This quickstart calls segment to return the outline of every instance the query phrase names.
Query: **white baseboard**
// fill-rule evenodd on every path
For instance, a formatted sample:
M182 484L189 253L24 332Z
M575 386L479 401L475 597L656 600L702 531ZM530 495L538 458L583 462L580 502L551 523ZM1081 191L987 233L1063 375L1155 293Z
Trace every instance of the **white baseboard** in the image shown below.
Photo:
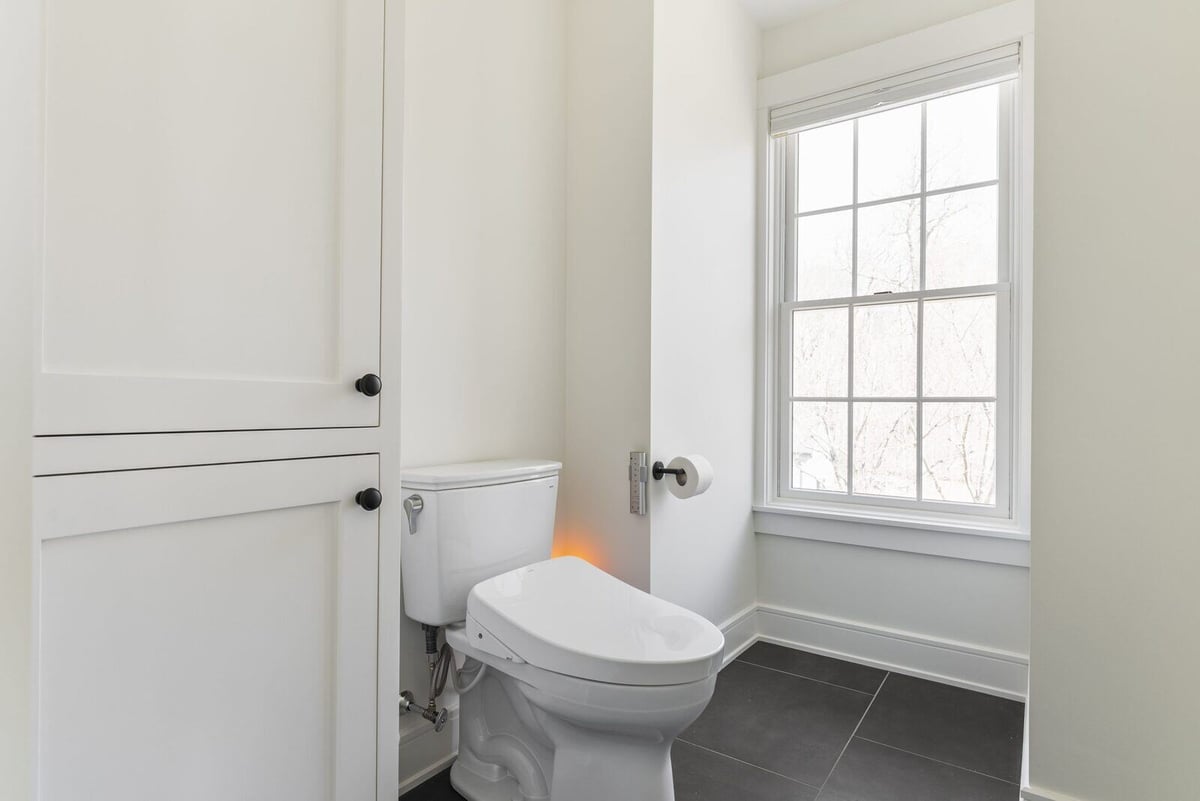
M758 640L758 623L757 618L758 608L757 604L752 604L734 615L721 624L720 628L725 637L726 645L723 666L728 664Z
M1029 773L1030 767L1029 751L1030 737L1030 705L1028 699L1028 689L1027 691L1023 718L1022 741L1022 757L1021 762L1020 785L1024 788L1030 787Z
M1024 701L1027 688L1028 660L1027 655L797 610L761 604L758 609L758 638L766 641L1007 698Z
M1024 786L1021 791L1021 798L1025 801L1083 801L1074 797L1038 788L1036 789L1029 786Z
M399 795L403 794L439 772L452 762L457 753L458 707L448 708L448 722L441 732L435 732L433 726L415 713L406 713L401 720L400 732L399 761L400 774Z

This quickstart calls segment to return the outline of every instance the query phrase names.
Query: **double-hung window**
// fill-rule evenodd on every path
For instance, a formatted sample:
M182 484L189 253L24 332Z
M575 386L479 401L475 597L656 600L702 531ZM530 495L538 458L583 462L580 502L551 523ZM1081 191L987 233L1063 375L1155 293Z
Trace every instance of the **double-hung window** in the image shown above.
M1014 114L1018 53L1015 45L925 70L772 110L770 312L775 365L768 369L775 401L772 411L773 465L769 472L775 504L824 507L839 504L994 518L1012 516L1015 430L1015 309Z

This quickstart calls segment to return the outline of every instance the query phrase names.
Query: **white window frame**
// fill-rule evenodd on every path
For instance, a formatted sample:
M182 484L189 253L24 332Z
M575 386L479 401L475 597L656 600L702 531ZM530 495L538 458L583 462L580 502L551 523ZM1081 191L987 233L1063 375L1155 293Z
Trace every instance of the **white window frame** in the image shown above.
M761 174L759 332L755 531L1018 564L1028 564L1029 508L1029 446L1031 342L1033 27L1032 3L1016 1L760 81ZM1020 46L1020 76L1002 93L1001 116L1012 136L1001 136L1000 210L1002 231L999 282L985 287L851 298L853 305L944 295L959 296L995 291L997 299L997 507L844 495L790 488L790 332L792 307L846 306L847 299L787 303L787 224L793 216L785 188L789 159L787 137L770 137L769 110L1015 43ZM805 524L803 517L871 523L889 528L857 527L826 536L830 528ZM974 543L942 535L979 534Z
M776 497L810 503L846 503L871 507L886 507L992 518L1011 519L1011 434L1013 353L1011 287L1012 241L1016 234L1010 211L1012 178L1011 142L1014 136L1011 111L1016 81L1000 83L998 94L998 173L996 179L927 191L926 187L924 108L922 112L921 187L917 193L860 203L857 196L857 158L854 163L853 201L847 206L796 213L793 181L796 174L796 137L792 134L777 136L771 144L772 180L784 198L773 210L772 223L782 246L775 249L771 276L778 283L777 352L777 435L779 439ZM918 200L924 205L927 197L994 186L998 189L998 274L996 284L944 289L924 289L926 247L920 252L920 290L882 295L857 295L857 266L852 274L852 292L850 297L808 300L785 300L794 296L795 222L804 216L871 207L906 200ZM925 403L940 401L996 403L996 504L991 507L960 503L854 494L854 406L860 402L913 402L919 432ZM908 301L917 304L916 396L908 397L861 397L851 391L847 397L814 398L793 396L789 382L794 316L796 309L849 308L847 372L852 385L854 373L854 310L865 306L897 304ZM996 349L996 396L974 398L960 397L933 398L924 396L922 366L924 347L922 337L925 301L969 297L995 297L997 306ZM785 413L795 401L848 403L850 416L847 434L847 493L792 488L790 480L793 442L792 415ZM923 437L916 436L916 482L920 489ZM857 153L858 119L852 118ZM830 124L823 121L801 131ZM926 222L922 213L922 241Z

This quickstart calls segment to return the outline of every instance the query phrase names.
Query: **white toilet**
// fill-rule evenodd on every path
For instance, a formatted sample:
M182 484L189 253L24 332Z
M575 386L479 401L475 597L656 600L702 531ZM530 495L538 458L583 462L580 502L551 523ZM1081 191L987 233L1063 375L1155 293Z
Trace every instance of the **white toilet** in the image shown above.
M674 738L701 714L711 696L725 646L722 632L699 615L634 588L576 557L550 558L560 463L529 460L503 460L406 470L403 479L406 514L402 551L405 609L409 617L428 625L446 626L446 640L458 655L484 666L467 681L460 703L459 755L450 773L453 786L470 801L671 801L673 797L670 751Z

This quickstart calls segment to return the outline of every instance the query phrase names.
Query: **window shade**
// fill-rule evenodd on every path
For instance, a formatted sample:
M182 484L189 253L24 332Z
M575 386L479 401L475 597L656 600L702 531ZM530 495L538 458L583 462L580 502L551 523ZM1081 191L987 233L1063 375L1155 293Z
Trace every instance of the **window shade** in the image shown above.
M776 136L819 124L824 124L884 107L1016 77L1019 65L1019 44L1014 43L890 77L770 109L770 135Z

